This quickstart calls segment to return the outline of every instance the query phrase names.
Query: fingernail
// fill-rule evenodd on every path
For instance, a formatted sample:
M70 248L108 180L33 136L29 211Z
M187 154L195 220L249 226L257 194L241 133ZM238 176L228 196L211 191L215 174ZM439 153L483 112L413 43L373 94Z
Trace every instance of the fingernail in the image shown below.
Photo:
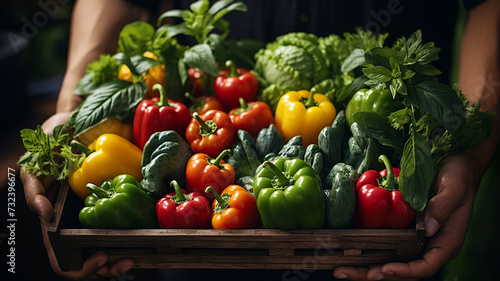
M98 265L99 268L105 265L107 261L105 260L103 260L99 262Z
M390 271L386 272L384 272L384 275L388 275L393 276L394 274L394 272Z
M340 279L345 279L349 277L345 274L343 273L341 273L336 276L335 277L335 278Z
M384 274L381 273L377 273L373 278L373 280L382 280L384 278Z
M123 272L127 272L132 268L129 266L127 266L123 268Z
M437 220L433 218L431 218L427 220L425 225L426 227L426 236L428 236L429 237L434 235L437 231L439 227L439 224Z

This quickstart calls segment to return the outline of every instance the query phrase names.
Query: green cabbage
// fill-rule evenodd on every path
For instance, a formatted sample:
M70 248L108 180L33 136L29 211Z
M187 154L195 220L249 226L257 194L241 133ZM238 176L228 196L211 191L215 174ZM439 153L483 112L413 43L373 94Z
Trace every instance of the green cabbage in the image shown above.
M364 62L364 52L373 48L382 46L388 34L376 35L369 31L358 28L355 32L341 35L334 34L324 37L318 37L314 34L299 32L293 32L277 37L275 41L267 44L265 48L258 51L255 56L256 61L253 72L258 78L262 89L259 98L267 103L274 109L280 97L288 91L309 90L324 94L334 103L336 107L342 108L357 90L365 86L366 78L359 68Z
M255 56L256 62L253 72L258 77L260 84L263 88L260 98L275 108L280 97L288 91L309 90L315 85L328 78L330 74L329 69L330 65L324 54L319 47L318 36L307 33L297 32L295 33L290 33L280 36L273 42L267 44L265 48L258 51Z

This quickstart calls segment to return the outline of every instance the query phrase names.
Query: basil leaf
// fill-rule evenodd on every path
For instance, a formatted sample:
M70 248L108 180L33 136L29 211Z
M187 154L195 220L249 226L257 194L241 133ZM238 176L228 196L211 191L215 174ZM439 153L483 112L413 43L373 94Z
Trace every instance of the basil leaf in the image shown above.
M459 136L461 131L466 127L465 110L460 99L451 87L433 80L425 80L413 86L414 91L408 91L407 100L410 104L421 109L430 114L446 129L454 136Z
M433 164L430 147L423 136L413 130L411 135L405 144L402 158L400 163L401 165L401 170L398 182L400 191L403 197L416 211L421 212L424 210L428 200L428 195L434 176L435 171Z
M365 56L366 64L371 64L375 66L381 66L385 67L388 69L392 68L391 67L390 62L389 63L390 58L396 58L397 54L391 49L387 48L375 47L377 48L374 48L370 51L365 52Z
M380 82L389 82L392 78L392 72L388 69L382 66L373 66L375 67L371 67L362 69L363 73L369 78Z
M409 55L414 54L417 49L420 44L421 44L422 40L422 34L421 30L418 30L412 34L408 39L405 45L406 50Z
M423 64L417 63L413 65L412 64L411 68L414 72L429 76L436 76L442 74L442 72L431 64Z
M209 11L209 13L213 14L213 18L211 20L211 24L215 23L228 13L232 11L237 11L246 12L247 8L245 4L241 2L237 2L230 5L222 9L221 9L215 13L211 11L214 10L214 6L220 2L232 2L234 1L229 1L225 0L227 1L219 1L215 3L214 4ZM218 8L220 7L215 7Z
M143 99L147 89L144 83L133 84L127 81L121 80L117 80L102 84L94 93L84 100L75 118L75 128L74 135L77 136L87 130L112 117L121 115L136 107L139 102Z
M436 47L435 47L433 42L428 42L417 49L415 59L422 64L427 64L433 61L438 61L439 57L440 48Z
M403 79L393 79L390 85L390 87L392 94L393 98L397 97L396 96L396 92L401 94L403 95L407 95L407 90L405 84L402 80ZM393 89L394 87L394 91L393 93Z
M380 144L394 148L395 150L399 152L403 151L404 131L394 129L390 124L388 118L376 112L357 112L353 114L353 120L369 135L373 138L377 140Z
M179 18L183 18L183 11L178 9L173 9L165 12L160 15L157 20L157 25L159 28L162 24L163 19L171 17Z
M148 49L148 45L152 39L155 32L153 27L149 24L142 21L138 21L130 23L124 26L120 33L118 43L118 52L122 52L129 56L132 56L142 54Z
M143 74L148 72L150 68L156 66L161 65L159 64L161 63L154 59L140 55L138 55L131 57L130 60L137 73Z
M183 22L179 24L166 27L169 37L174 37L180 34L183 34L189 36L193 36L196 34L195 33L191 28L187 26L185 22Z
M341 69L342 72L348 72L353 70L359 66L363 66L366 62L365 57L365 51L362 49L356 48L358 49L354 49L344 61L342 64Z
M97 87L97 86L92 80L93 73L87 73L81 78L73 92L73 94L80 96L84 96L92 94L92 93Z
M217 76L218 74L214 56L208 44L199 44L194 46L187 50L184 54L184 62L191 67L199 68L203 73L213 76Z

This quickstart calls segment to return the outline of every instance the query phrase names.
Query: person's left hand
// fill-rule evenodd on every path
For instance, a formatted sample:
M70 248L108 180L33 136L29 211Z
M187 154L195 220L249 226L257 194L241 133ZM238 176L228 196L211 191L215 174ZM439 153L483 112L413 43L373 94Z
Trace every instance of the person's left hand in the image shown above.
M412 280L433 277L445 263L457 256L461 252L471 217L479 178L471 157L465 154L448 157L443 162L436 179L436 194L428 203L424 212L426 236L431 237L428 241L422 258L407 263L393 262L382 265L373 265L369 267L341 267L335 268L333 274L335 278L354 280Z

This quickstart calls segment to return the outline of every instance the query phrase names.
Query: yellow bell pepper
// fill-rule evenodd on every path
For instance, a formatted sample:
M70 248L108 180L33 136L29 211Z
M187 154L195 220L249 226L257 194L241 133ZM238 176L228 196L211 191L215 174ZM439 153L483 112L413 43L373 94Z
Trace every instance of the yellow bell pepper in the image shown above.
M80 143L76 142L71 143L88 155L80 168L71 174L68 179L69 184L74 193L83 200L92 192L85 186L90 183L100 186L106 180L112 179L121 174L127 174L132 176L139 181L142 180L141 165L142 153L141 149L126 139L118 135L106 133L102 135L87 147Z
M133 128L131 123L123 123L119 118L115 117L107 120L89 129L82 133L77 137L80 142L85 145L89 145L91 143L100 136L105 133L110 133L118 135L123 137L132 142L133 140Z
M304 148L310 144L317 144L320 131L326 126L330 126L334 120L336 115L336 111L335 107L325 95L311 92L305 90L299 91L290 91L281 97L277 105L275 115L275 125L277 129L283 136L286 142L293 137L300 135L302 138Z

